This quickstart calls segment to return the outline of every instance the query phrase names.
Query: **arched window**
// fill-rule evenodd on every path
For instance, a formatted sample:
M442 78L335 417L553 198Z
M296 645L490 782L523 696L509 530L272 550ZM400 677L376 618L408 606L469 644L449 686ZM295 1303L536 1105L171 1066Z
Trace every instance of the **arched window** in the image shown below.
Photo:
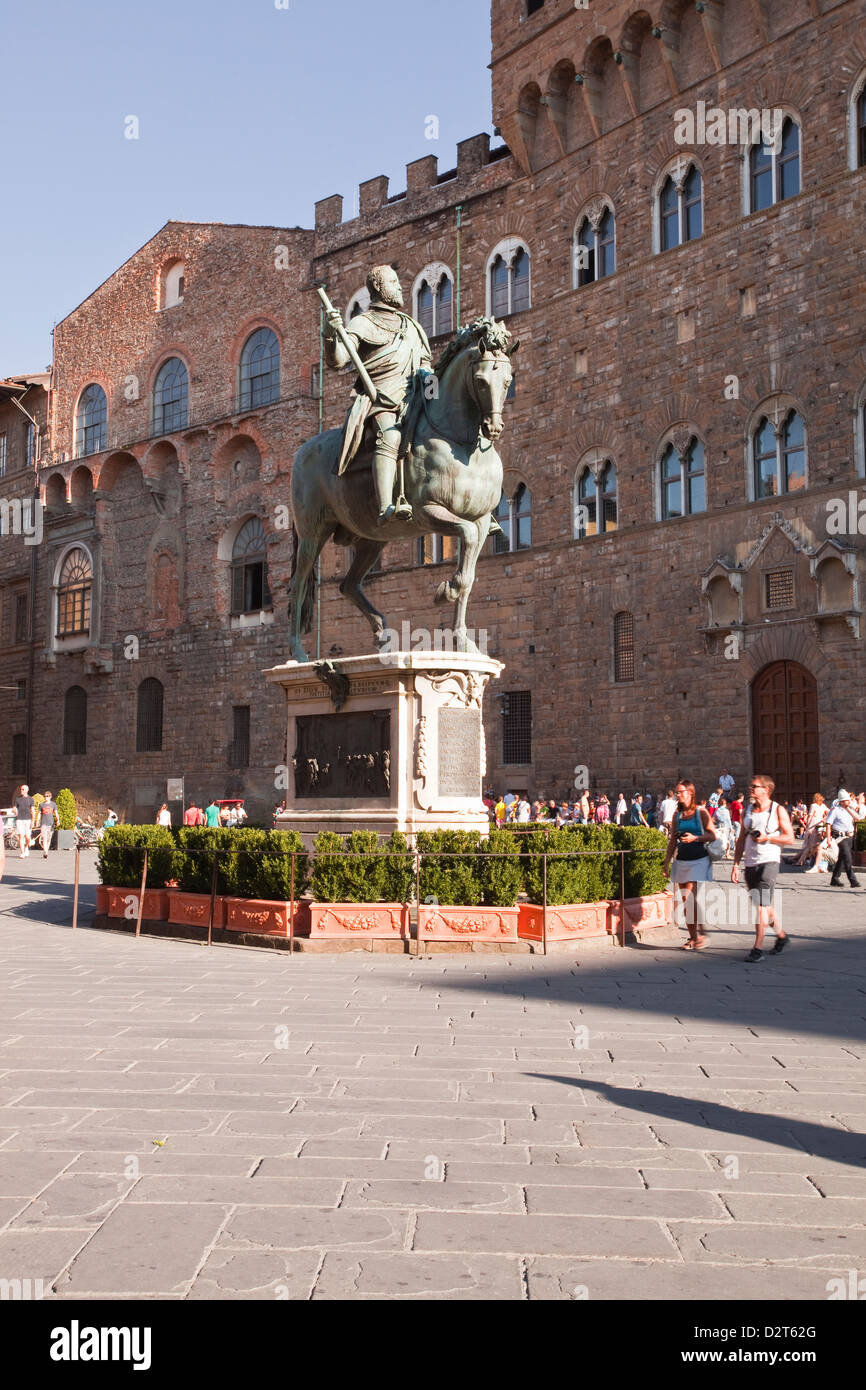
M450 275L444 267L434 266L423 272L414 289L414 301L415 315L430 339L452 332L453 326L453 289Z
M64 755L78 755L86 753L87 716L87 694L83 688L77 685L71 687L66 691L64 703L63 749Z
M81 546L68 551L61 565L57 588L57 638L87 635L90 630L92 579L92 568L88 553Z
M186 427L188 415L188 376L186 366L180 358L174 357L168 359L159 370L154 387L153 406L153 429L155 434L168 434Z
M102 387L95 383L86 387L79 399L76 417L75 448L75 456L80 457L103 451L106 445L107 399Z
M793 117L786 117L782 124L781 135L771 142L766 140L753 146L749 154L749 178L747 212L751 213L766 209L776 202L792 197L801 192L801 136L800 129Z
M180 259L163 268L161 279L161 288L160 307L166 309L182 303L184 294L184 263Z
M245 343L241 353L240 368L240 409L249 409L269 404L279 399L280 387L280 349L276 335L270 328L262 327L252 333Z
M635 680L635 656L633 615L627 611L619 611L614 618L614 679L617 683Z
M666 251L700 236L703 230L702 175L697 166L691 165L684 177L678 180L671 174L664 182L659 198L659 250Z
M256 612L270 606L272 601L268 586L266 552L266 537L262 521L257 517L252 517L243 524L238 532L232 549L231 570L232 586L231 609L233 615Z
M345 320L347 324L355 317L359 314L367 311L370 306L370 294L366 287L362 287L351 298L346 309Z
M580 287L613 274L615 270L615 217L611 208L606 206L596 222L585 216L580 225L575 251L576 273L576 286Z
M162 752L164 688L161 682L154 678L147 678L138 686L136 740L136 752Z
M583 469L578 478L574 532L577 539L615 531L617 527L618 514L617 497L617 476L615 467L610 459Z
M665 520L706 511L706 467L704 446L700 440L693 436L684 452L679 452L673 443L669 444L662 457L660 467L661 515Z
M753 460L754 494L756 499L766 498L803 490L806 485L806 444L804 423L796 410L790 410L784 419L776 425L767 417L762 418L753 434Z
M531 493L527 486L521 482L510 499L503 493L494 515L502 530L502 534L494 534L494 555L531 547Z
M495 318L501 318L530 308L531 300L530 277L530 255L525 245L513 238L509 238L497 247L488 263L488 292L489 314Z

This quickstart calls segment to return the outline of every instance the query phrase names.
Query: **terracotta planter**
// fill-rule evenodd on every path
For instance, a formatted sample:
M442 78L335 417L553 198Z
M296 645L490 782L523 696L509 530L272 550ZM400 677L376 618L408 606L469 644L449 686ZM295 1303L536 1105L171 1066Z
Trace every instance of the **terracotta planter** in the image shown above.
M655 928L668 927L672 923L674 908L673 894L667 890L656 894L626 899L622 905L625 911L625 925L627 934L632 933L637 929L641 932ZM622 936L621 905L617 899L610 903L610 931L617 936Z
M101 884L96 887L96 908L97 914L104 915L108 914L109 904L109 888L105 885Z
M108 900L107 912L110 917L136 920L137 914L139 892L138 888L119 888L107 886L105 890ZM168 920L169 892L164 889L157 890L147 889L144 895L143 919L154 921Z
M518 941L518 907L500 907L440 906L421 904L418 910L418 923L419 939L430 941L494 942L499 943Z
M309 934L312 939L348 938L357 939L379 938L390 939L409 939L409 910L407 905L374 903L369 904L313 903L309 907Z
M571 940L590 937L604 937L608 935L611 904L608 900L584 904L547 906L547 937L549 941ZM518 934L521 939L539 942L543 940L543 907L535 904L519 904Z
M236 930L258 935L288 935L289 902L285 901L249 899L226 897L224 901L225 907L225 926L229 929Z
M211 899L210 894L190 893L172 889L169 893L169 902L168 921L179 925L195 925L207 928L209 919ZM217 894L214 903L213 927L221 927L225 925L225 898Z
M860 867L866 867L866 850L856 851L852 855L853 865Z

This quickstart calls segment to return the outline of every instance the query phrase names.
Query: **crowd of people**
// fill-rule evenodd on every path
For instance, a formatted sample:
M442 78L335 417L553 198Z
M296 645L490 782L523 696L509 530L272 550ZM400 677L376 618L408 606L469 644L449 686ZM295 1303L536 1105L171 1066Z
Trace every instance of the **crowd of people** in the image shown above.
M231 828L241 828L249 818L242 802L234 801L219 803L213 798L206 807L201 807L196 799L188 801L183 817L183 826L197 826ZM172 817L167 803L162 803L156 817L156 825L172 827Z
M531 803L525 795L511 793L495 798L489 791L484 798L491 821L497 825L615 824L658 828L669 836L664 867L680 903L689 934L683 950L703 950L709 941L706 926L706 885L713 882L713 862L732 859L731 883L739 884L741 864L755 919L755 944L744 959L752 964L764 959L763 941L768 927L776 932L772 955L780 955L789 942L776 917L774 906L775 883L782 861L782 849L802 838L802 850L792 863L816 874L828 873L831 886L842 887L844 873L852 889L860 886L853 867L856 825L866 819L866 792L855 796L842 787L830 804L816 791L808 808L801 797L791 803L774 801L774 780L761 774L752 777L743 791L738 791L735 778L724 768L710 797L698 799L694 783L685 779L656 797L650 792L612 797L584 792L573 801L540 798Z

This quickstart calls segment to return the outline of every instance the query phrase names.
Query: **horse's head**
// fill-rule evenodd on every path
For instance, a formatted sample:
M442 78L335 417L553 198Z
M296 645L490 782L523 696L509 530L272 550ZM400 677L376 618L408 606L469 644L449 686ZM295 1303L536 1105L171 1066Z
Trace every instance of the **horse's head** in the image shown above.
M499 438L503 428L502 414L513 375L510 358L519 346L519 340L506 347L492 345L484 336L478 342L477 355L472 367L472 394L481 415L481 434L493 443Z
M503 410L513 375L510 359L519 347L519 340L511 341L511 335L505 325L491 318L480 318L462 328L446 349L436 368L437 375L443 378L447 368L459 358L465 366L464 380L470 396L480 416L480 435L492 442L497 440L503 429Z

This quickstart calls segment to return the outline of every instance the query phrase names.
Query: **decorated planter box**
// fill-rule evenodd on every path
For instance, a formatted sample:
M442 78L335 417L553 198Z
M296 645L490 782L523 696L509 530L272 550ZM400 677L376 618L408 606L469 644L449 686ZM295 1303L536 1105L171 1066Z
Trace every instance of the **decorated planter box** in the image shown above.
M211 900L210 894L191 893L172 890L169 894L169 902L168 921L174 924L208 926ZM225 925L225 898L217 894L214 903L213 927L221 927Z
M674 911L673 894L667 890L659 893L635 898L625 899L623 904L615 900L610 903L610 930L613 935L622 936L622 923L621 910L624 909L626 934L667 927L671 925Z
M96 912L100 915L107 915L109 907L109 890L106 885L100 884L96 888Z
M518 907L485 907L441 906L421 904L418 910L418 926L419 940L433 941L488 942L505 943L518 941Z
M354 904L328 903L311 903L308 908L309 924L308 934L312 940L335 938L366 939L373 938L396 939L409 939L409 909L407 905L390 903Z
M289 935L289 902L285 901L249 899L226 897L224 901L225 909L225 926L231 930L236 930L258 935Z
M853 864L859 867L866 867L866 850L862 851L855 851L852 856Z
M573 940L590 937L606 937L609 932L609 921L611 904L607 899L584 904L547 906L547 941ZM538 905L523 903L518 906L518 935L522 939L540 943L543 939L543 907Z
M133 920L137 919L139 891L137 888L118 888L107 886L105 890L108 900L107 914L111 917ZM157 890L145 889L142 919L154 921L168 920L169 892L163 889Z

